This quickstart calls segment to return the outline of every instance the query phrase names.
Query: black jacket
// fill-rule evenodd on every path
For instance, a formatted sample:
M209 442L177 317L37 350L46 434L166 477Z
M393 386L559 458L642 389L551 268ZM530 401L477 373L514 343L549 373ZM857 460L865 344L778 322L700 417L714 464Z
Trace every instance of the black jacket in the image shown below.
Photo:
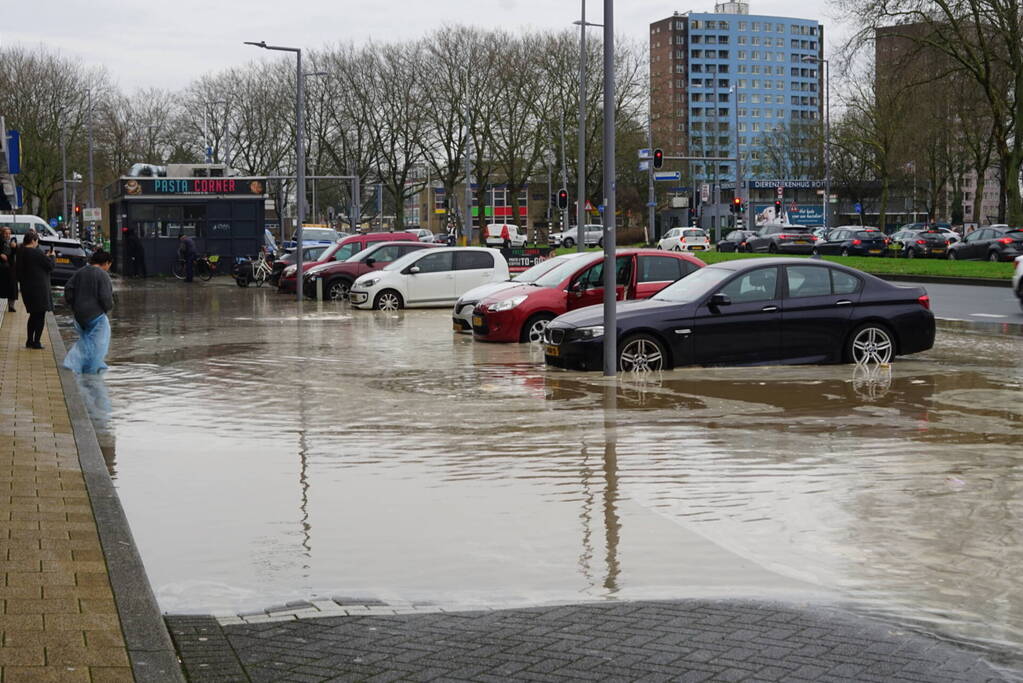
M15 270L15 249L8 244L0 243L0 253L7 257L7 260L0 259L0 299L16 299L18 295L18 291L17 280Z
M52 304L50 274L54 267L53 260L39 248L32 247L27 249L23 244L17 251L15 266L21 289L21 295L26 311L32 313L52 311Z

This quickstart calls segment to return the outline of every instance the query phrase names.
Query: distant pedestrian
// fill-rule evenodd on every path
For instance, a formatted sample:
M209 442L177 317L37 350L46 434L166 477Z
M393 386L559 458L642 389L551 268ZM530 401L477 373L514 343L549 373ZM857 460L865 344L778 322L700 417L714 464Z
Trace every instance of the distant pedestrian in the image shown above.
M54 267L52 251L47 255L39 247L39 237L35 231L29 230L25 235L15 257L15 266L20 287L22 300L28 313L26 348L42 349L41 336L45 326L45 314L52 310L50 274Z
M108 272L112 263L111 254L98 249L90 258L90 265L78 270L65 285L64 296L74 315L74 327L79 339L68 353L64 361L65 367L79 374L94 374L106 369L105 358L109 348L111 333L108 314L113 309L113 288Z
M127 235L126 244L127 257L131 265L130 274L135 277L147 278L147 272L145 258L145 252L143 244L136 230L130 230Z
M194 277L194 264L197 257L197 253L193 239L190 236L184 235L179 236L179 247L178 251L179 257L184 260L185 272L185 282L192 282Z
M4 226L0 231L0 299L7 299L7 311L15 312L15 302L18 297L18 284L15 269L15 262L16 244L12 239L10 228Z

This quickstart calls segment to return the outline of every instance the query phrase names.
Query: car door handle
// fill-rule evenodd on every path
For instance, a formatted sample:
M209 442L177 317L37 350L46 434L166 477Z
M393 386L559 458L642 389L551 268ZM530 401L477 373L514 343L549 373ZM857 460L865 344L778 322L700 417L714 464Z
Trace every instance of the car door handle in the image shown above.
M762 308L763 313L764 312L775 312L779 310L777 306L766 306Z
M835 303L836 306L848 306L852 305L853 302L849 300L841 300Z

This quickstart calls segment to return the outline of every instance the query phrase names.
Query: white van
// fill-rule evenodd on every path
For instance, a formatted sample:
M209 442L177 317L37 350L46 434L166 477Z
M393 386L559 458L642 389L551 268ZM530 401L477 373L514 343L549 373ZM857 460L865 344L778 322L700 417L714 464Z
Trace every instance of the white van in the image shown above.
M60 235L41 218L37 216L24 214L6 215L0 214L0 229L7 227L11 229L12 234L16 241L20 244L25 233L30 229L36 231L39 235L41 239L60 239Z
M499 248L505 246L505 239L504 235L507 234L507 239L512 247L523 247L528 239L525 233L520 234L520 230L517 225L505 223L495 224L486 225L486 231L485 242L487 246Z

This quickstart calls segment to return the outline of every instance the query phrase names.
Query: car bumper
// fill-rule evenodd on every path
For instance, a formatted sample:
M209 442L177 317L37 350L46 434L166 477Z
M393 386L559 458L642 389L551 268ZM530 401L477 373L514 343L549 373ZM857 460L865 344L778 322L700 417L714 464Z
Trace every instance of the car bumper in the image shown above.
M281 277L278 283L278 290L284 293L292 293L296 292L296 278L289 278Z
M454 331L471 334L473 332L472 321L473 311L477 302L459 302L455 307L452 314L453 326Z
M602 368L603 362L603 338L581 341L564 341L560 344L556 345L545 343L544 348L545 363L549 366L565 369L588 370L596 370Z
M471 323L474 339L490 342L516 343L520 341L520 337L522 321L520 316L511 311L494 313L481 311L477 308L473 311Z
M693 245L681 244L681 250L685 252L700 252L709 250L709 245Z
M372 305L372 300L368 291L360 290L354 290L354 289L349 292L349 301L351 305L357 308L370 308Z
M804 244L799 244L792 242L784 242L777 245L778 252L781 253L807 254L812 253L814 246L812 242Z

